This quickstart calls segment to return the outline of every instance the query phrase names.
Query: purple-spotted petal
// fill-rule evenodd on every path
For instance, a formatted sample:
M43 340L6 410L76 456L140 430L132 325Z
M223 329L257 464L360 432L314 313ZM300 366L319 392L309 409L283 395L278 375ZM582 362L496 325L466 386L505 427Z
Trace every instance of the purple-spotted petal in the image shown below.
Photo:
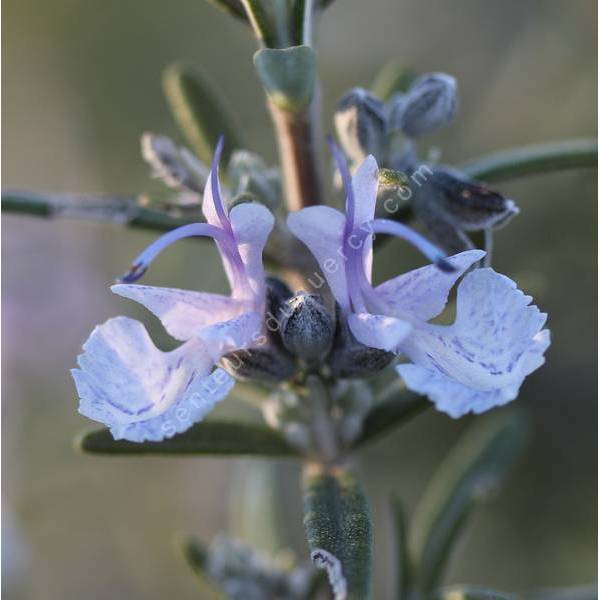
M245 268L249 286L254 297L265 299L265 281L262 254L269 235L273 229L274 218L270 211L262 205L254 203L246 203L235 206L230 213L230 218L238 249ZM232 296L237 297L243 297L244 290L232 290ZM257 310L263 310L257 306Z
M389 280L378 286L375 290L384 305L389 310L389 314L406 317L411 316L420 320L428 320L434 318L442 312L446 304L449 293L455 283L465 271L484 256L485 252L478 250L470 250L455 255L446 259L456 270L452 272L443 271L435 265L429 265L411 271Z
M480 414L494 407L503 405L515 399L518 393L518 386L489 390L476 390L461 384L442 374L414 364L403 364L396 367L399 374L403 379L408 389L428 397L435 405L438 410L445 413L454 418L458 418L470 412Z
M489 269L479 269L465 276L458 289L456 322L451 326L423 325L416 328L401 345L401 350L417 365L446 378L471 390L474 395L483 392L495 393L486 397L490 403L494 397L498 403L514 399L525 377L544 362L543 355L550 342L548 330L541 330L547 317L531 304L531 298L520 291L512 280Z
M160 319L167 332L176 339L185 341L190 339L196 335L200 329L216 323L229 320L247 311L250 307L249 303L221 295L176 289L139 285L118 284L111 287L112 291L121 296L138 302L144 306Z
M349 309L348 290L345 265L347 258L344 254L344 230L346 222L345 216L340 212L332 208L324 206L316 206L303 209L288 216L287 223L292 233L306 245L315 258L329 285L331 291L335 298L343 309Z
M388 351L395 351L411 330L411 325L405 321L393 317L363 313L357 314L353 313L348 316L348 323L353 334L358 341L367 346Z
M157 349L142 324L129 318L116 317L95 328L83 347L84 353L78 357L79 368L72 371L80 399L80 413L109 427L115 439L126 439L132 441L160 441L186 429L204 417L218 401L225 397L233 385L233 379L219 369L211 374L213 361L200 340L191 340L172 352L163 352Z

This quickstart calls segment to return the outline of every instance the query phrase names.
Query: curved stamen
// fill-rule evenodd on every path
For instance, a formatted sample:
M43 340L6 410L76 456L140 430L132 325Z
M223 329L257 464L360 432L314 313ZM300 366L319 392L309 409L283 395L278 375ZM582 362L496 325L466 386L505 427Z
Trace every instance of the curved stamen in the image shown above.
M444 253L420 234L405 225L385 219L376 219L362 225L352 233L352 238L361 243L351 244L352 252L349 262L348 274L349 278L348 284L350 297L353 308L356 312L364 312L367 302L373 310L382 310L381 302L365 272L363 258L365 247L364 241L370 236L376 233L383 233L393 235L407 241L416 247L440 269L445 272L452 272L457 269L448 261Z
M220 228L204 223L195 223L182 226L175 229L160 237L143 251L133 262L129 271L119 278L120 283L131 283L136 281L142 277L153 260L166 248L175 242L182 239L195 236L210 237L224 246L227 246L227 235Z
M457 269L448 261L445 253L419 233L407 226L397 222L386 219L376 219L364 225L368 236L372 233L382 233L392 235L400 238L408 242L414 246L442 271L447 272L453 272Z
M220 193L219 176L219 166L224 144L224 136L222 133L217 143L212 161L210 175L210 182L214 207L222 226L227 232L232 233L231 225L228 217L227 212Z

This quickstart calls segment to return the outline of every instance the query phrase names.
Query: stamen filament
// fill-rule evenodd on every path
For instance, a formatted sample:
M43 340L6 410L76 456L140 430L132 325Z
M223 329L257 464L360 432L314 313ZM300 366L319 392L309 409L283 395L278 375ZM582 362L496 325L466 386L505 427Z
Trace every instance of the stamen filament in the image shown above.
M457 269L448 261L445 253L419 233L407 226L397 222L386 219L375 219L368 224L372 233L382 233L392 235L400 238L408 242L414 246L433 263L441 270L445 272L453 272Z
M119 278L119 281L123 283L131 283L136 281L142 277L151 263L162 251L175 242L188 237L200 236L213 238L216 241L222 243L225 247L227 244L227 236L220 228L204 223L195 223L182 226L171 231L165 234L159 238L149 246L133 261L132 266L129 271Z

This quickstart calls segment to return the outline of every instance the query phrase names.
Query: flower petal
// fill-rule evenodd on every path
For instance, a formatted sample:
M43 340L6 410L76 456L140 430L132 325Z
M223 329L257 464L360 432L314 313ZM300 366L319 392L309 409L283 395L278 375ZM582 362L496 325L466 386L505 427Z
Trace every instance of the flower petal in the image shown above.
M425 321L431 319L440 314L446 305L448 294L459 277L472 265L484 256L485 252L478 250L470 250L455 255L446 259L456 270L452 272L445 272L434 265L430 265L411 271L389 280L378 286L375 290L392 315L403 316L409 316Z
M407 387L414 392L425 395L433 402L438 410L445 413L454 418L458 418L470 412L477 414L484 412L494 407L503 405L515 399L518 393L518 388L504 388L485 391L479 391L463 385L444 375L413 364L402 364L395 368L404 381Z
M411 330L411 325L405 321L392 317L381 315L376 315L365 313L351 313L348 318L348 323L351 330L356 339L361 343L367 346L388 351L392 351L396 350L399 344L404 340Z
M359 227L366 222L373 220L376 206L378 185L378 166L375 158L370 154L361 164L355 173L352 178L352 186L354 191L355 201L355 207L353 228Z
M436 375L435 381L442 382L440 375L471 390L474 395L480 392L497 392L493 397L499 403L514 399L525 377L544 362L543 355L550 342L548 330L541 331L547 316L530 304L532 298L519 291L512 280L489 269L479 269L465 276L458 289L456 322L451 326L423 325L416 328L401 345L401 350L417 365ZM459 396L464 403L464 390ZM492 402L491 396L486 396L488 402Z
M342 213L330 207L322 206L314 206L290 214L287 219L288 226L292 233L306 245L315 258L329 285L331 292L343 309L347 309L349 305L348 290L346 276L344 250L344 232L346 220Z
M139 322L125 317L116 317L95 328L84 346L84 353L78 357L79 368L72 371L80 398L80 413L109 427L115 439L126 439L132 441L159 441L185 430L198 421L220 400L226 396L235 382L221 370L210 373L213 361L200 341L193 340L171 352L162 352L156 348L143 325Z
M221 295L177 289L138 285L117 284L111 287L111 291L123 297L139 302L160 319L167 332L176 339L185 341L191 339L200 329L219 322L226 321L238 316L250 308L249 303L234 299Z
M225 353L246 348L259 346L266 343L266 338L263 334L263 319L259 313L253 312L246 312L235 318L230 320L213 324L197 332L198 339L202 340L210 355L216 363Z
M352 186L354 191L355 203L355 207L353 229L359 228L364 224L374 220L377 197L378 185L378 166L374 157L370 154L362 163L352 178ZM363 241L363 251L365 271L367 278L371 280L372 262L372 240L370 236Z
M207 222L218 227L227 229L227 208L224 202L219 177L219 165L222 154L224 142L223 136L221 136L215 148L210 171L208 175L207 185L205 185L202 206L202 210Z
M269 235L273 229L274 218L271 212L264 206L256 203L246 203L235 206L230 213L230 218L240 255L245 268L251 290L255 297L265 299L265 279L262 258L262 254ZM237 290L232 290L234 297L241 294L236 294ZM256 308L262 311L262 306Z

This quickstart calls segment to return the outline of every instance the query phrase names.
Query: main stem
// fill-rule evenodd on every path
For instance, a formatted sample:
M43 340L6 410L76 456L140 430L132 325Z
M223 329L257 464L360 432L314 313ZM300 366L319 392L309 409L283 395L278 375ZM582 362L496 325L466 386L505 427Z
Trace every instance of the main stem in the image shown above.
M289 211L296 211L308 206L324 204L322 162L320 157L321 139L320 115L321 111L320 96L317 87L310 104L306 109L295 112L283 110L272 102L268 103L276 133L283 176L286 202Z
M340 451L338 438L335 426L330 415L330 397L328 388L326 383L322 381L320 377L313 375L308 378L307 385L310 394L309 399L311 411L311 427L313 438L320 462L326 465L330 465L336 462L340 455Z

